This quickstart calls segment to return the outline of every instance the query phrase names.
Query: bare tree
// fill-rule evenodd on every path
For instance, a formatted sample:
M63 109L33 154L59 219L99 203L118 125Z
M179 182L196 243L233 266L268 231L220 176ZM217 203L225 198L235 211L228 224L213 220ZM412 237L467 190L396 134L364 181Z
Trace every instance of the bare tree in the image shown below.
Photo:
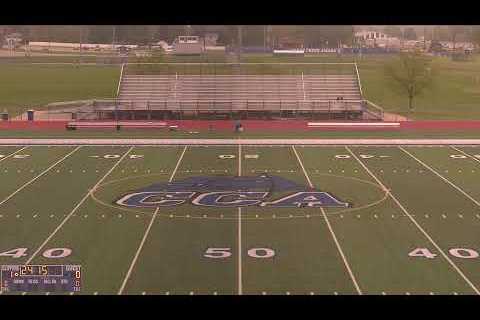
M398 58L386 65L385 70L387 76L393 80L393 85L402 93L406 94L408 98L408 108L410 113L414 111L414 98L421 94L424 90L432 85L432 76L431 59L417 51L413 52L401 53Z

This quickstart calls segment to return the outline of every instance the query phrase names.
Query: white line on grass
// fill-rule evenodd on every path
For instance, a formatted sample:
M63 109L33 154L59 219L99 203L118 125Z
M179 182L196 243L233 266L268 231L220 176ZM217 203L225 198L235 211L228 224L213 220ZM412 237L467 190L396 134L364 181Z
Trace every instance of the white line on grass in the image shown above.
M242 212L241 207L238 207L238 295L243 295L242 274L242 222L241 217L242 219ZM242 176L242 161L241 163L242 155L242 151L240 143L238 146L238 176Z
M413 155L402 147L398 145L398 148L408 155L414 159L419 163L436 175L451 186L461 193L473 202L478 206L480 207L480 202L479 202L472 197L459 187L443 176L436 171L432 168Z
M158 212L160 207L157 207L154 213L153 214L149 224L146 230L139 246L132 261L128 271L126 275L118 292L120 296L123 292L128 280L129 279L134 267L142 249L150 231Z
M453 268L463 279L475 292L475 293L480 295L480 292L470 280L466 276L460 269L449 257L432 238L417 222L412 216L398 200L390 191L389 194L392 199L397 205L406 215L418 229L430 242L441 254ZM388 190L385 186L368 168L350 149L348 146L345 146L346 150L352 155L367 172L384 190Z
M149 224L145 232L141 242L137 250L128 270L126 275L118 292L119 296L122 294L128 281L135 266L138 258L149 234L152 226L157 216L159 210L158 206L153 214ZM183 158L188 146L185 146L181 154L171 175L168 182L172 182L174 177Z
M26 147L21 148L10 154L0 159L0 163L1 162L13 156L27 148L28 148L28 146L24 146Z
M352 271L340 244L338 241L334 231L329 221L324 209L321 207L320 209L332 237L338 250L349 275L353 283L358 294L362 296L362 292ZM299 163L303 171L305 177L310 187L315 188L309 177L305 169L302 161L294 146L292 144L292 148Z
M82 147L78 145L78 147L53 164L38 175L33 178L19 188L0 202L0 206L2 205L18 193L38 179L48 172L57 165L62 162L79 149Z
M464 151L453 146L449 146L453 149L465 155L478 162L480 162L480 160L478 158L471 155L465 152Z
M33 254L26 262L25 265L29 264L50 240L63 226L69 219L98 187L110 174L120 163L131 151L134 147L132 146L113 166L93 187L93 188L89 190L86 194L80 201L72 210L55 229L39 247Z

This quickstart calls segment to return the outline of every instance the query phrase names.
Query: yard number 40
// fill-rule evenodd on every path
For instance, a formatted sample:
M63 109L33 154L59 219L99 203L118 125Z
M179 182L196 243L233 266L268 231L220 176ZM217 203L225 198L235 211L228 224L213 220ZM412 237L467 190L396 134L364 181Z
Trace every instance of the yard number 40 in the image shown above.
M453 248L448 251L450 255L457 258L468 259L474 259L479 257L479 253L476 251L472 249L464 248ZM437 254L431 252L429 249L425 248L417 248L412 251L409 254L410 257L421 257L431 259L436 258Z

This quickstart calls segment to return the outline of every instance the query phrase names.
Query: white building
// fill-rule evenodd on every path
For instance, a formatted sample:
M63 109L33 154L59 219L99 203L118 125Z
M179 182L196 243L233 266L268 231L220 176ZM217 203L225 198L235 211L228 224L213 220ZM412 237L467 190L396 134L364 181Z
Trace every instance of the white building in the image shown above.
M396 37L391 37L386 34L382 32L376 31L361 31L355 33L355 41L368 47L376 47L395 48L399 48L401 45L401 40Z

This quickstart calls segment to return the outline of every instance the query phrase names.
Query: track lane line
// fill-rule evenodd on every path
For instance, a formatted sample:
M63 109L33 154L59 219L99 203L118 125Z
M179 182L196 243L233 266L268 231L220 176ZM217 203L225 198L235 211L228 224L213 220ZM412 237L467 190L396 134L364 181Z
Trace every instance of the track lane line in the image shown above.
M97 181L97 182L86 194L80 201L72 210L54 230L45 240L25 263L25 265L29 264L50 240L63 226L69 219L90 196L98 187L110 174L121 162L133 149L135 147L133 146L128 149L128 150L113 166L101 179Z
M358 283L354 274L352 271L350 266L341 246L331 225L323 207L320 207L321 212L336 246L339 253L342 259L349 276L353 283L356 290L359 295L363 294ZM310 187L314 189L314 186L310 179L298 153L297 152L294 145L291 146L299 163L306 179Z
M13 197L18 193L28 186L47 173L53 168L62 162L69 157L74 153L82 147L80 146L79 146L70 152L59 160L57 161L38 175L33 178L27 182L0 202L0 206L2 205Z
M449 257L432 238L420 225L412 216L393 194L389 190L389 194L392 199L397 205L406 215L417 228L441 254L447 261L451 266L461 277L470 287L478 295L480 295L480 291L476 287L466 276L462 271ZM348 146L345 146L346 150L350 153L376 182L386 190L388 190L384 184L372 173L369 169L351 150Z
M149 234L152 226L158 214L160 207L158 206L153 214L149 224L145 232L138 248L131 263L126 275L118 292L118 296L122 294L128 281L129 280L138 259ZM169 179L169 182L172 182L175 175L183 158L188 146L185 146L183 150Z
M24 147L19 149L8 155L3 158L0 159L0 163L1 162L13 156L29 147L30 146L26 146Z
M480 202L475 199L467 193L462 189L446 178L440 174L435 170L422 161L406 150L402 147L398 145L398 148L415 160L423 166L429 170L444 181L461 193L466 197L476 204L476 205L480 207Z

